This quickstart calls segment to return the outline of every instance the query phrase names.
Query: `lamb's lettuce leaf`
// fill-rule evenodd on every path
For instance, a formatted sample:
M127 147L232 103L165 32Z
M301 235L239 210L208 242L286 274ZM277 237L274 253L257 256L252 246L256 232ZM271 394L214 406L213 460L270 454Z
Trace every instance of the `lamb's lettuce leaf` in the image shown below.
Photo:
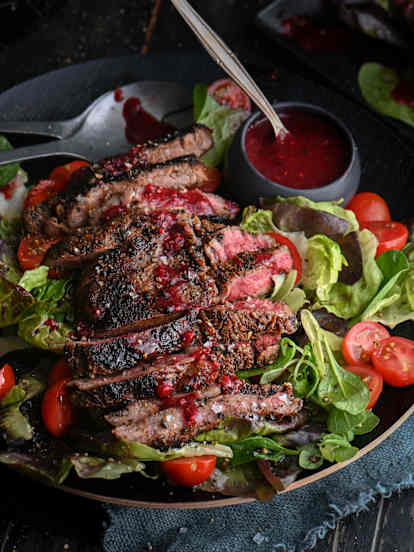
M320 380L315 393L320 405L328 407L333 406L339 409L354 415L362 412L366 407L369 401L369 391L367 387L360 377L346 370L340 366L334 356L325 336L316 320L308 309L301 312L301 322L311 344L313 353L320 376Z
M240 126L248 116L247 112L241 109L233 109L229 107L218 104L208 93L208 86L204 84L199 83L195 85L193 94L194 110L194 119L198 124L203 124L213 131L214 146L200 158L207 167L214 167L220 164L229 145L234 135Z
M228 443L233 452L233 457L231 461L232 465L237 466L248 463L254 460L261 458L277 462L287 455L296 455L298 454L296 450L289 449L282 446L271 438L260 436L252 436L242 440Z
M376 237L369 230L364 229L358 233L361 246L363 261L363 275L361 279L354 284L348 285L341 282L337 282L330 286L321 287L317 291L317 297L318 301L314 304L314 309L324 308L337 316L347 320L359 316L372 299L377 293L383 280L383 274L375 259L376 252L378 243Z
M370 432L379 424L379 418L371 411L365 410L355 415L350 414L347 412L334 408L330 413L327 422L328 430L332 433L341 435L345 437L350 441L352 441L355 435L362 435Z
M371 107L382 114L395 118L409 125L414 126L414 108L398 102L393 98L392 93L399 83L400 79L396 72L392 69L378 63L369 62L362 65L359 72L358 79L359 86L363 97Z
M340 246L334 241L324 235L315 235L308 240L308 246L305 261L303 268L302 281L305 288L311 290L316 290L317 295L323 294L323 289L328 289L338 281L339 272L342 270L343 265L347 266L347 261L342 255Z

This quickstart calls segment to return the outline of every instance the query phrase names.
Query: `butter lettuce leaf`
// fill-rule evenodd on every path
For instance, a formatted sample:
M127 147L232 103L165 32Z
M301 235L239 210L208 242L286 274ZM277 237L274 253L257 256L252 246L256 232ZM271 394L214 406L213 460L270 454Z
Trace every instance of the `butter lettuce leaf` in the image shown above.
M59 354L63 353L65 344L73 332L73 327L65 322L59 322L55 320L50 312L43 310L41 305L39 306L35 305L33 308L29 309L19 321L18 326L18 336L28 343L36 347L54 352Z
M322 290L328 288L337 282L339 274L343 266L347 266L347 261L342 255L340 246L334 241L324 235L315 235L308 240L308 246L305 261L303 268L302 281L305 288L311 290L316 290L317 295L323 294Z
M71 455L70 462L74 467L77 474L80 478L85 479L96 478L110 480L118 479L121 475L129 473L140 473L146 477L145 464L135 459L126 458L121 460L94 457L87 454L78 454Z
M0 328L10 326L16 324L20 319L22 315L35 301L31 294L18 285L11 282L0 274Z
M317 301L312 308L315 309L323 308L339 317L348 320L360 315L379 290L384 277L382 272L375 260L375 256L378 243L376 237L369 230L364 229L358 233L361 245L363 261L363 274L361 279L354 284L348 285L341 282L337 282L330 286L326 286L322 287L317 290Z

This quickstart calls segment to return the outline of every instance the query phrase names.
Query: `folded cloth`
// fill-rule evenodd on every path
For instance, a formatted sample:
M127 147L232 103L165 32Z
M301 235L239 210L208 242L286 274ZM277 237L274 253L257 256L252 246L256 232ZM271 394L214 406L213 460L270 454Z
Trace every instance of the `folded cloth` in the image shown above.
M368 508L380 495L389 496L393 491L414 486L414 414L385 441L361 458L323 479L293 491L276 496L270 503L252 503L235 506L198 510L177 510L143 509L114 506L106 506L111 522L104 536L104 552L139 552L149 550L153 552L193 552L198 549L207 552L249 552L256 549L261 552L303 552L310 549L342 518Z

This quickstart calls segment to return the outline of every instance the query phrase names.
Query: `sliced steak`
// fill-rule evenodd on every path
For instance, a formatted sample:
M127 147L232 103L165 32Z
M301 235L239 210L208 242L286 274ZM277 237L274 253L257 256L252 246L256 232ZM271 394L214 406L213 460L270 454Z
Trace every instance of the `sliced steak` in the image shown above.
M292 268L292 258L288 248L284 244L273 249L251 252L245 252L233 258L229 262L218 266L215 272L216 280L222 300L235 301L249 297L257 297L266 294L271 291L273 283L273 277L279 274L289 272Z
M96 225L113 213L115 209L127 210L134 204L140 201L143 188L149 184L175 189L186 188L195 188L209 179L208 169L194 157L185 157L169 161L165 163L132 169L128 175L128 179L121 179L105 182L100 174L95 174L88 166L75 172L65 191L48 199L42 203L26 209L24 213L24 218L27 231L31 233L36 232L56 236L56 232L63 233L70 233L83 226Z
M75 377L93 377L104 375L117 374L134 366L143 360L149 360L161 354L174 353L187 344L185 335L193 337L192 329L193 323L190 313L170 322L159 326L123 336L98 339L93 339L73 341L67 341L65 348L65 357Z
M165 403L166 408L157 413L135 423L117 426L113 431L116 437L125 440L137 442L158 448L167 448L173 446L180 446L194 438L197 434L217 427L225 417L240 419L256 419L270 416L275 420L294 415L302 409L302 400L293 396L292 387L289 383L280 386L276 385L257 386L249 385L242 387L239 392L220 396L202 401L191 398L186 402L182 399L178 406L169 406L173 402L167 399Z
M226 226L215 233L204 246L204 250L212 265L216 266L221 263L224 263L243 252L250 251L252 252L264 249L268 249L276 246L277 242L269 235L258 234L254 235L244 231L239 226Z
M152 165L165 162L172 159L191 155L199 158L213 146L213 139L211 130L203 125L195 124L192 127L170 133L166 136L161 138L149 141L144 144L135 146L126 154L117 156L103 160L93 166L93 170L97 173L101 174L105 181L126 173L132 168L141 165Z
M149 215L145 215L132 209L131 212L115 218L104 225L95 227L91 226L80 228L50 248L43 263L57 271L72 270L95 259L103 253L119 248L129 248L136 251L133 256L136 261L138 252L141 256L140 267L148 264L164 254L164 243L168 238L168 230L175 225L179 224L184 227L191 238L195 238L190 229L201 222L196 217L192 217L182 213L176 214L164 213Z

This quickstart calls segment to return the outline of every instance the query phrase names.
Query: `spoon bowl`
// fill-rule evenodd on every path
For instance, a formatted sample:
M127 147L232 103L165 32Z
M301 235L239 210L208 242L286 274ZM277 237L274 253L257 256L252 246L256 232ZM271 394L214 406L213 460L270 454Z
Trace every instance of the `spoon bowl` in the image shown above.
M256 112L243 124L236 134L227 154L225 170L226 191L242 205L257 203L258 198L271 198L279 195L285 197L302 195L313 201L333 201L343 199L346 206L358 188L361 171L359 154L356 142L350 131L342 121L324 108L301 102L283 102L275 105L277 111L296 109L308 111L333 123L340 131L344 139L344 144L349 150L349 159L348 166L339 178L322 187L307 189L294 188L288 187L271 180L265 176L252 164L247 155L245 143L247 130L257 120L263 117L262 113Z
M93 162L112 155L126 152L132 147L125 136L125 122L122 112L125 101L116 101L115 91L109 91L98 98L80 115L72 119L64 121L38 122L0 122L0 133L34 134L61 138L51 142L0 152L0 165L12 162L21 162L31 159L62 155L84 159ZM180 128L191 124L193 119L192 108L192 90L178 83L161 81L143 81L133 83L122 87L123 100L133 97L139 98L142 108L157 119L162 120Z

